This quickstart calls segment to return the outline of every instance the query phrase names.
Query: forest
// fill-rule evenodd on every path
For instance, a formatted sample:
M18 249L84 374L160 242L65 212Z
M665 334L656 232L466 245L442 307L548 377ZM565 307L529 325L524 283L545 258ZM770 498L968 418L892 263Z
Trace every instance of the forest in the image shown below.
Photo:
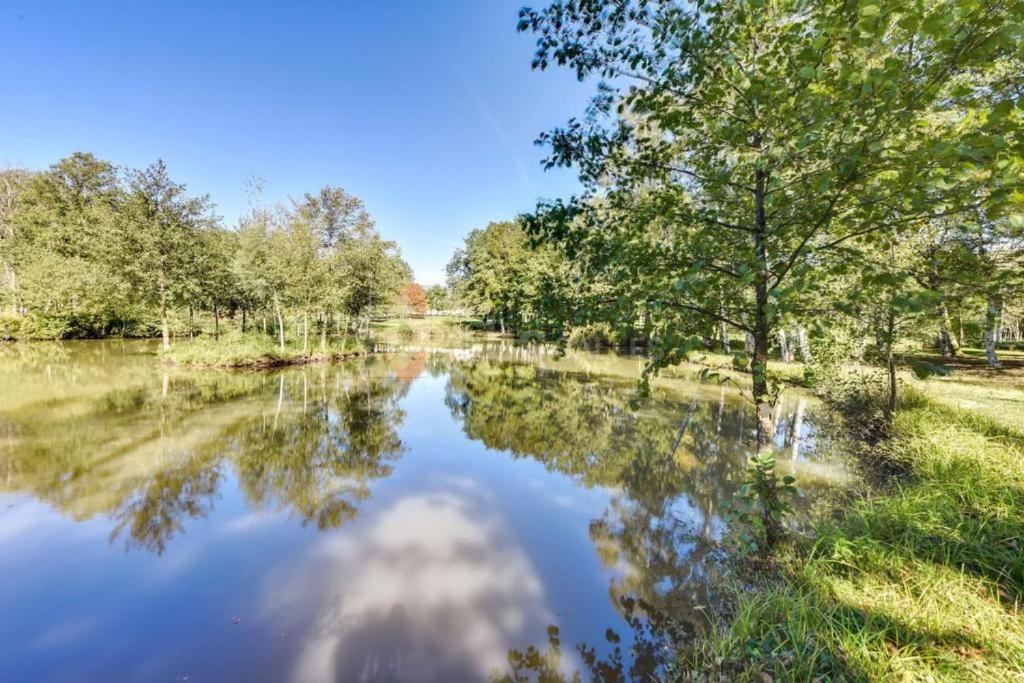
M282 352L288 338L308 351L311 334L324 345L331 339L366 332L372 313L397 303L420 310L425 303L425 293L414 283L396 243L382 239L362 201L338 187L326 186L286 205L263 206L259 180L252 181L250 210L232 230L223 225L208 196L191 196L184 185L173 180L161 160L142 170L121 169L88 153L75 153L39 173L14 169L0 172L0 259L3 265L1 339L100 338L111 336L160 336L166 350L173 336L193 337L201 326L218 336L225 317L242 333L258 330L275 338ZM211 325L196 325L196 313L206 314Z

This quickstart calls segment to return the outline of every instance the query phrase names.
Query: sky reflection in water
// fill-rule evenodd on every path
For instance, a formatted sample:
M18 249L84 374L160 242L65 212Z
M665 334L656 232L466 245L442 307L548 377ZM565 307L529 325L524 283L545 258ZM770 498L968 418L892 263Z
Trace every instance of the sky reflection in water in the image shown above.
M313 366L276 373L166 372L137 344L92 342L0 349L0 562L0 680L211 680L374 681L527 680L541 671L598 680L639 679L660 664L659 615L672 614L679 634L699 632L714 604L713 587L721 571L699 539L718 539L724 529L720 507L737 488L754 425L750 409L733 392L705 385L667 383L633 411L637 359L578 354L561 360L507 347L475 353L399 353L344 365ZM794 397L780 407L777 443L785 455L779 468L797 475L804 509L846 482L844 473L817 448L813 405ZM689 415L679 448L672 448Z

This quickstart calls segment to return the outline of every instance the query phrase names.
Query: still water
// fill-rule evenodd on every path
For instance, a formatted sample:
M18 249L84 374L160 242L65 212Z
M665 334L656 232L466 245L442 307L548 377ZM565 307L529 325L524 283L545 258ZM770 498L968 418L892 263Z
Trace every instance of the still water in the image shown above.
M310 366L271 373L167 370L158 365L146 343L82 342L0 348L0 681L421 681L530 680L541 673L566 680L651 680L665 660L666 640L701 632L715 606L715 584L724 570L713 547L725 529L721 509L740 483L754 428L752 410L734 390L676 380L661 381L650 398L633 404L640 360L584 353L561 358L513 347L405 351L343 364ZM804 512L847 484L847 474L829 457L810 402L793 395L777 409L780 469L796 475Z

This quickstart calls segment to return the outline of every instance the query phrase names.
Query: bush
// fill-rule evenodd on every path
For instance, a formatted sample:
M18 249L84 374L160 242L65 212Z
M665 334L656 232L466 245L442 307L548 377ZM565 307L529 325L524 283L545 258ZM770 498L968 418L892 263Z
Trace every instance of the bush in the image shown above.
M620 342L620 337L609 323L594 323L584 326L573 328L568 335L567 344L570 348L581 349L617 346Z

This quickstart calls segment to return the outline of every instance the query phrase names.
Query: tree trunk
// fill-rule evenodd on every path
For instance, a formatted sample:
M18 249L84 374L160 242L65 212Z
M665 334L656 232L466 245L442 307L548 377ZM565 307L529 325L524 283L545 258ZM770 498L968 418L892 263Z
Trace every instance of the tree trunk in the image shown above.
M161 321L162 343L163 350L169 350L170 346L170 339L169 326L167 314L166 290L162 278L159 285L159 297Z
M809 364L813 362L813 360L810 349L807 331L805 327L801 325L797 329L798 346L802 362Z
M322 350L327 348L329 325L329 313L325 311L323 314L321 322L321 332L320 347Z
M996 348L999 322L998 307L995 297L989 296L987 304L985 334L986 351L989 368L994 369L1000 367L999 361Z
M798 401L793 424L793 437L791 445L791 456L794 461L799 459L799 452L800 440L803 423L805 408L805 400L801 397Z
M1001 298L999 299L998 306L995 329L993 335L995 340L995 344L997 345L1003 342L1003 312L1004 304Z
M285 339L284 322L278 295L275 292L273 299L275 310L275 314L277 322L279 342L279 348L282 353L285 351Z
M753 335L749 332L745 332L744 337L744 352L749 356L753 354L754 350L754 339Z
M731 353L727 322L723 320L719 320L719 336L722 349L722 352L727 355ZM725 316L725 307L723 303L720 307L720 315L723 319Z
M895 313L890 309L887 316L887 324L885 337L887 370L888 380L888 396L886 406L885 414L887 422L891 422L896 409L897 397L897 386L896 367L894 355L895 333Z
M215 339L219 340L219 308L217 304L214 304L213 308L213 312L215 325Z
M303 333L303 354L308 353L308 310L303 309L302 315Z
M944 357L954 357L958 355L959 351L959 342L953 334L952 335L950 318L947 306L943 304L940 310L940 340L942 351Z
M194 309L192 303L189 306L189 338L194 340Z
M13 316L17 316L19 311L17 291L17 284L16 273L13 268L9 264L5 264L5 267L8 273L8 278L11 294L11 313Z
M792 362L793 358L791 349L789 343L787 332L783 329L779 329L778 334L780 360L787 363Z
M755 298L754 345L752 363L752 387L757 423L757 446L759 450L770 442L774 431L772 419L772 399L769 389L767 370L769 342L771 331L771 322L769 316L769 282L770 274L767 255L767 226L764 207L765 172L759 168L756 172L755 187L755 211L754 244L756 263L754 278Z

